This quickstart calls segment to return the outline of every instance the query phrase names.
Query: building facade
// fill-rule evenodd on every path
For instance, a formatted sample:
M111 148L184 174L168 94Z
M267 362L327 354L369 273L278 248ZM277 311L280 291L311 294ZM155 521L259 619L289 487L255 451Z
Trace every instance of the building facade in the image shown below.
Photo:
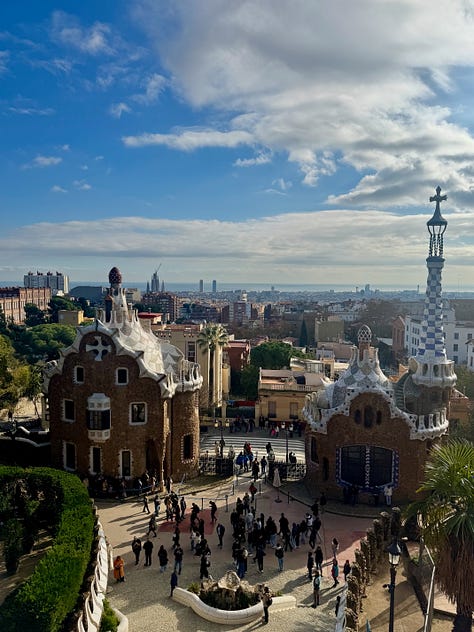
M424 468L431 446L448 431L449 400L456 381L453 361L448 360L444 343L443 310L441 295L441 273L444 265L443 250L443 237L448 223L440 213L440 204L447 196L441 196L439 187L430 201L436 202L436 207L432 218L427 223L429 235L428 276L423 319L420 324L419 343L415 354L410 358L408 370L396 383L391 382L381 370L376 349L371 346L372 333L367 326L361 327L358 334L358 346L353 347L348 369L332 384L322 392L308 394L303 413L310 427L306 437L307 482L319 490L324 489L334 497L346 498L355 491L360 497L379 496L386 485L392 486L394 502L413 500L423 477Z
M152 333L148 320L141 322L127 304L120 273L115 267L109 273L110 286L103 309L92 325L78 328L75 342L61 353L60 360L47 364L44 387L50 430L53 465L84 476L102 476L129 481L143 475L145 471L155 474L160 482L170 475L175 480L197 474L199 451L199 426L198 401L202 380L197 363L187 361L177 347L164 340L160 340Z
M11 321L16 324L23 324L25 317L25 313L24 308L26 304L33 304L41 310L45 311L49 308L49 303L52 297L52 290L48 287L29 288L13 287L4 287L0 289L0 307L7 321Z
M53 273L49 271L45 274L38 271L36 273L28 272L24 277L24 288L51 288L53 295L58 293L69 294L69 277L60 272Z

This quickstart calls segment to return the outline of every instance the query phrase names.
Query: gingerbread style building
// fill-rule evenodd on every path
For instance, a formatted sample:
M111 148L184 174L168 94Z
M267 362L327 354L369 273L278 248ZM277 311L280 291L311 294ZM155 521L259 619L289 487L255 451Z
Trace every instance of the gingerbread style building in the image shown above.
M141 476L145 470L156 475L159 482L170 476L177 481L185 474L191 476L197 473L199 452L199 433L198 396L202 381L198 364L187 361L180 350L166 341L159 340L151 331L148 321L142 323L127 305L120 272L116 267L109 272L110 287L105 302L105 309L100 312L93 325L78 328L74 344L62 351L60 359L47 365L44 384L50 427L52 463L85 477L97 475L128 480Z
M447 224L440 211L440 202L446 199L438 186L435 196L429 199L437 203L433 216L427 223L429 234L428 279L419 349L415 357L410 358L408 371L394 385L383 373L379 364L377 352L370 344L372 336L370 329L364 325L358 332L358 347L354 347L348 369L339 379L321 392L308 394L303 412L309 427L306 437L307 482L319 490L324 489L336 497L353 497L355 493L378 496L388 486L392 488L394 502L413 500L423 476L424 467L431 445L448 431L448 411L450 395L456 381L453 362L447 359L444 343L441 289L441 272L444 264L443 251L443 237Z

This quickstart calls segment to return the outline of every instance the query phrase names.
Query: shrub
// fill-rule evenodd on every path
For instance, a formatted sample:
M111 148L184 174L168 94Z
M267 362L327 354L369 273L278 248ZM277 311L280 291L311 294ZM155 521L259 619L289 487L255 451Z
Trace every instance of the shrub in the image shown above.
M103 611L101 620L100 625L99 632L116 632L118 628L119 621L115 613L111 607L107 599L104 599L103 604Z
M8 573L16 573L23 550L22 541L23 543L24 530L22 525L16 518L11 518L5 525L4 557L5 561L6 569Z
M5 632L12 632L23 629L29 632L59 632L66 617L74 610L79 597L84 576L90 560L94 531L95 520L87 491L82 483L76 476L56 470L45 468L38 468L33 471L7 467L0 467L0 488L4 488L7 483L20 480L25 483L28 490L39 502L39 506L34 508L34 513L46 515L45 506L51 510L52 521L49 526L56 537L53 546L38 564L30 578L6 598L0 609L0 631Z

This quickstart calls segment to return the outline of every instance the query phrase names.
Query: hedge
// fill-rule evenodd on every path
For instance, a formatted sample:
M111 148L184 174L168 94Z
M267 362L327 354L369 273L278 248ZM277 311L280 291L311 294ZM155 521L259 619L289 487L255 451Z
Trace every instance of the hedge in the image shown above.
M0 607L0 631L5 632L24 630L30 632L60 632L68 615L75 609L90 561L94 535L95 520L90 499L84 485L76 476L57 470L45 468L26 469L0 466L0 489L16 484L20 481L39 502L35 513L38 520L47 518L55 539L52 547L39 562L30 578L9 595Z

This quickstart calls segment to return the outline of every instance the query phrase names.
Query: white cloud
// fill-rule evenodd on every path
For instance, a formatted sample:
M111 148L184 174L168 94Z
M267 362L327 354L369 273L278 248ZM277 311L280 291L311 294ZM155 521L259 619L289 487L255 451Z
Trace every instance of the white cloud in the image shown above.
M33 160L28 163L24 164L22 168L26 169L31 168L43 168L52 166L56 166L62 162L62 158L55 156L49 156L37 155Z
M30 116L38 115L39 116L52 116L55 112L54 108L46 108L24 107L19 107L11 106L7 110L15 114Z
M144 87L145 91L143 94L136 94L132 96L132 99L138 103L145 105L151 105L157 101L167 82L166 78L159 74L155 73L148 77L145 81Z
M268 154L259 153L256 157L252 158L243 159L239 158L234 162L234 166L239 167L246 167L257 166L270 163L271 161L271 156Z
M70 145L68 144L64 144L58 148L61 149L59 150L66 152L70 151Z
M86 191L91 190L92 186L84 180L74 180L73 182L73 186L78 190L82 191Z
M123 137L122 140L127 147L141 147L151 145L163 145L175 149L190 151L205 147L235 147L241 145L252 144L252 136L245 131L235 131L223 132L211 129L209 130L184 130L174 134L144 134L137 136L131 136Z
M53 40L65 46L73 48L83 53L94 56L106 54L111 55L115 54L112 39L111 29L108 25L100 22L96 22L88 27L82 26L77 18L62 11L54 11L52 15L51 24L51 36Z
M474 155L473 132L456 123L458 104L462 105L465 90L470 96L474 63L473 14L464 0L384 2L373 0L323 2L323 0L279 1L277 12L273 1L230 3L224 0L194 4L181 0L138 0L133 13L172 79L170 85L177 95L197 110L219 112L219 128L246 135L245 145L262 148L262 153L286 152L288 159L298 165L304 185L316 186L322 176L331 177L343 166L352 170L354 186L343 199L348 203L397 205L400 199L386 192L396 180L398 191L407 172L411 172L409 199L421 199L429 170L418 170L429 159L430 169L448 188L466 194L474 189L474 174L470 168ZM158 144L189 151L187 130L171 134L143 134L123 139L128 146ZM192 146L223 146L209 128ZM247 159L239 159L234 166L251 166Z
M100 161L104 160L104 156L102 155L98 155L94 157L95 162L96 161Z
M6 50L1 50L0 53L0 74L7 72L8 68L8 63L10 56L10 52Z
M22 227L0 237L0 266L11 258L12 253L27 252L36 260L67 259L69 265L96 257L95 278L100 278L100 269L106 274L112 262L121 261L124 278L143 279L143 269L148 265L152 269L158 251L165 266L173 270L173 275L189 280L199 275L215 278L215 270L228 281L241 281L292 283L327 283L396 285L400 287L413 287L426 281L426 257L428 253L428 235L425 222L431 215L434 204L425 214L415 214L403 217L387 210L354 211L341 209L316 212L285 214L243 221L150 219L138 217L120 217L90 221L46 222ZM452 214L442 209L448 225L445 241L446 262L442 283L458 285L458 277L463 278L474 264L474 238L470 229L474 221L474 212ZM379 256L382 241L384 256ZM315 258L307 255L316 252Z
M120 103L113 104L110 106L109 111L110 115L114 117L115 118L121 118L122 114L125 113L130 113L131 109L127 104L123 102L118 102Z
M81 170L84 171L88 171L89 169L88 165L86 164L82 164L80 167Z
M67 193L67 190L64 188L58 185L53 185L50 190L51 192L56 193Z

